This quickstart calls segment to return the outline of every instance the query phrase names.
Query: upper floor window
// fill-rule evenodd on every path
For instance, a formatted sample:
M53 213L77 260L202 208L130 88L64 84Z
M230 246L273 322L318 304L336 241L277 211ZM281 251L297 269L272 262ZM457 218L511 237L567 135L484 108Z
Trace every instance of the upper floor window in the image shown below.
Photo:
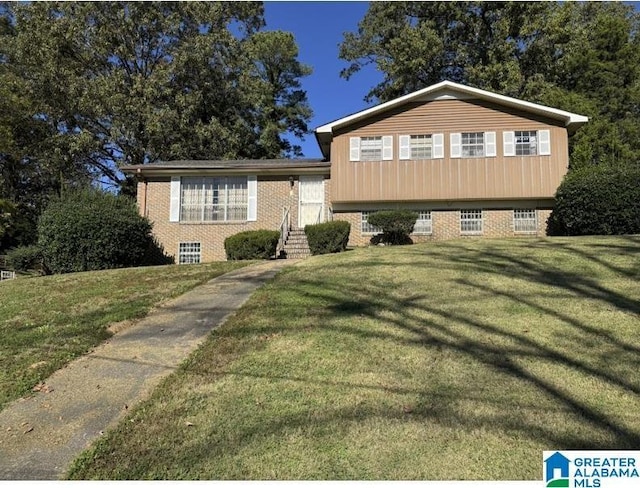
M479 132L477 133L462 133L462 157L483 157L485 153L484 148L484 132Z
M247 220L248 202L248 192L247 177L183 177L181 184L180 207L180 220L189 222L202 221L240 221Z
M393 136L367 136L365 137L350 137L350 161L372 161L393 160Z
M551 155L550 136L550 130L521 130L519 131L507 131L503 132L504 156L524 156L547 155Z
M515 151L517 156L528 155L537 155L537 131L515 131Z
M360 137L360 160L367 161L377 161L382 160L382 137L378 136L379 137Z
M451 158L467 158L492 157L496 157L496 143L495 132L468 132L464 133L450 133L451 153Z
M444 157L443 134L424 134L420 135L399 135L399 160L439 159Z

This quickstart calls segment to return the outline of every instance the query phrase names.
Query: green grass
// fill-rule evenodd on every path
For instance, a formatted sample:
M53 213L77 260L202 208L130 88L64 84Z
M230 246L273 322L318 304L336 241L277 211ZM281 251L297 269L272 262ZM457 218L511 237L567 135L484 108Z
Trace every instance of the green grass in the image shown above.
M180 294L221 274L246 264L224 262L202 265L150 267L79 273L42 277L22 278L0 282L0 408L29 392L35 385L79 355L83 354L113 334L106 328L111 324L143 317L155 305L169 298Z
M542 451L561 449L636 449L640 444L640 285L640 237L531 240L466 240L391 248L367 248L341 254L315 257L284 271L259 291L144 403L77 460L69 474L70 478L171 479L541 479Z

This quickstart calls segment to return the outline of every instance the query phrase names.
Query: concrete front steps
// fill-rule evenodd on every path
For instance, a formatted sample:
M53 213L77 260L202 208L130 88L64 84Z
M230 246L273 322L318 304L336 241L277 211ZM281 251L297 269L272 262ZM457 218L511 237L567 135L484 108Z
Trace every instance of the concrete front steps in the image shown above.
M279 257L286 259L303 259L309 257L311 254L306 236L303 229L290 229Z

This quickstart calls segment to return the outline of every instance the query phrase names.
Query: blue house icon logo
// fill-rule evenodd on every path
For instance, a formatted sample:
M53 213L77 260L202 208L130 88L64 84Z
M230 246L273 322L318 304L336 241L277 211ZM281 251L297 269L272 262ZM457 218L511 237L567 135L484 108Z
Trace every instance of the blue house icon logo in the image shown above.
M559 452L556 452L545 460L544 459L545 470L545 478L544 476L547 488L569 488L569 465L571 461Z

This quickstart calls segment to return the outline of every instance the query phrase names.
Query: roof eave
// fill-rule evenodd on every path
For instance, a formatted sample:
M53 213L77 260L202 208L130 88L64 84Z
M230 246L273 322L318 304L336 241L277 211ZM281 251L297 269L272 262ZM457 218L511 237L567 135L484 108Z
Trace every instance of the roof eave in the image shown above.
M277 175L285 176L295 174L328 174L330 169L330 163L322 165L292 167L272 168L248 167L197 167L171 166L153 167L153 165L145 165L125 166L121 168L122 173L134 175L141 177L162 176L170 176L196 174L201 175L220 175L227 174L242 175L249 174L279 176Z
M315 129L316 134L326 134L330 138L336 129L355 123L368 117L373 114L386 111L415 99L419 99L442 89L449 89L470 96L534 113L563 122L566 127L573 126L577 128L588 121L588 117L542 105L529 102L448 81L444 81L423 89L350 115L323 125Z

